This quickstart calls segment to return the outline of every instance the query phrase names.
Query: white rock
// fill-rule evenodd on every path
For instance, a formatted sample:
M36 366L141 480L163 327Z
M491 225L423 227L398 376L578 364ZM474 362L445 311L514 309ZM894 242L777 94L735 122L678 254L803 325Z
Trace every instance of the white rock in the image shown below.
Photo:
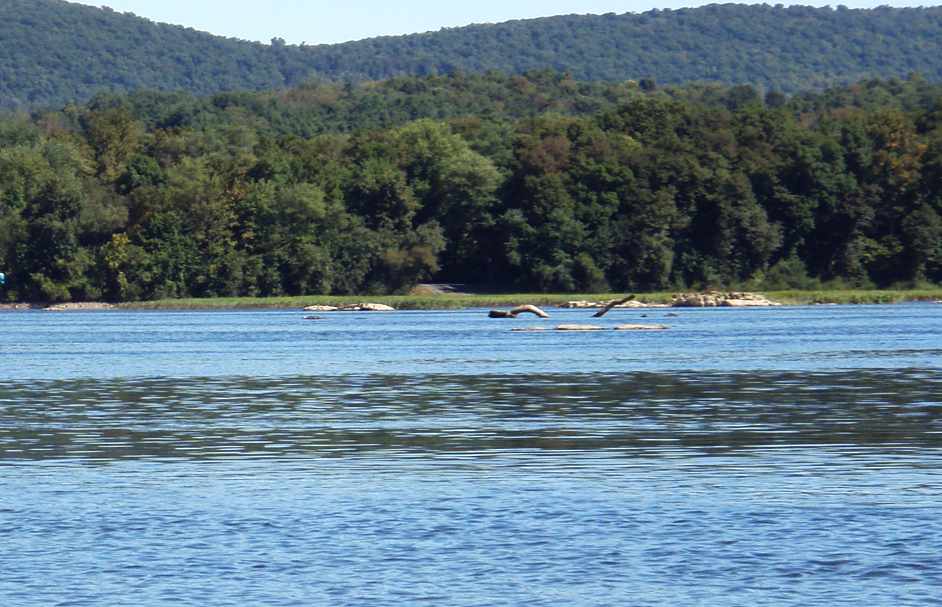
M768 300L740 299L724 299L720 301L720 306L727 307L761 307L778 306L782 304Z
M387 305L375 303L359 303L346 306L342 306L339 311L350 311L383 312L395 311L395 308Z
M761 295L753 293L739 292L724 293L720 292L710 292L706 293L689 293L674 295L672 306L676 307L758 307L777 306L781 304L772 301Z
M559 305L560 308L574 309L593 308L602 307L602 304L585 300L577 300L575 301L569 301Z
M599 309L604 308L608 305L609 301L600 302L596 302L584 300L577 300L563 303L558 306L561 308L584 309L588 308ZM647 303L635 300L632 300L613 307L616 309L649 308L670 307L666 304L661 304Z
M67 303L57 304L44 308L45 311L57 312L68 311L87 311L110 310L115 308L116 306L110 303L92 302L85 302L83 303Z

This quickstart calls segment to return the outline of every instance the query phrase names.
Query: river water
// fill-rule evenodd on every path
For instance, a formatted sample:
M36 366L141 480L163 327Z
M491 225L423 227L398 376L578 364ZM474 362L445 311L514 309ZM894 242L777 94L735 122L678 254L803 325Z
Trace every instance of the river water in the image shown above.
M756 309L613 311L600 323L646 322L670 324L668 332L513 333L511 327L550 326L558 322L586 322L587 311L553 311L553 320L489 321L484 311L339 314L308 322L300 311L0 313L0 605L475 605L933 605L942 599L942 305L914 304L895 306L832 306Z

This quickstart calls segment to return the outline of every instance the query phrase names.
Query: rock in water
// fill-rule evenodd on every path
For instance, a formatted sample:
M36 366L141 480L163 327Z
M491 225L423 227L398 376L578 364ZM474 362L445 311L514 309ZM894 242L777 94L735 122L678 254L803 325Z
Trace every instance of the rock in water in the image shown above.
M603 307L602 303L583 300L578 300L574 301L569 301L559 305L558 307L565 309L573 309L594 308Z
M73 311L90 311L111 310L116 308L115 304L96 302L86 302L82 303L65 303L52 305L43 309L46 311L54 312Z
M332 312L336 311L351 312L382 312L395 311L395 308L387 305L376 303L357 303L353 304L343 304L339 306L321 305L314 305L305 307L302 311L311 312Z
M615 331L658 331L667 330L669 327L665 325L634 324L633 324L624 324L613 327Z
M555 331L582 332L595 332L608 330L606 328L598 325L576 324L563 324L555 327ZM615 331L658 331L667 330L669 327L662 325L627 324L613 327ZM525 328L516 328L510 330L513 332L536 332L545 331L546 329L542 327L529 327Z
M780 306L781 304L772 301L761 295L752 293L729 293L726 299L722 300L720 305L724 307L759 307Z
M599 302L583 300L563 302L557 307L567 309L597 309L606 307L612 302L606 301ZM613 309L655 308L668 307L667 304L646 303L635 300L632 300L612 306Z
M17 311L30 310L35 308L39 306L33 304L25 303L0 303L0 311Z
M782 304L774 302L759 294L743 292L733 292L725 293L716 291L704 293L690 293L678 294L674 296L672 306L677 307L759 307L778 306Z
M384 312L397 311L392 307L387 305L376 303L360 303L350 308L350 311ZM342 308L342 310L347 311L346 307Z

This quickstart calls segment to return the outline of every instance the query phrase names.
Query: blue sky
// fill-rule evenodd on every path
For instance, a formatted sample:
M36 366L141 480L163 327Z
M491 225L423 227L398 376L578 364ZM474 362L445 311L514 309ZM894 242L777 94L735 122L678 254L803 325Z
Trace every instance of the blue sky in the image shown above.
M676 8L701 5L709 2L661 0L589 0L476 0L469 2L414 0L81 0L82 4L97 6L104 4L119 12L128 12L157 21L183 25L220 35L267 42L276 35L293 44L304 42L310 44L339 42L376 36L414 33L470 24L573 13L584 14L640 12L656 8ZM938 2L896 2L891 0L861 1L844 0L836 2L801 2L818 6L843 4L852 8L866 8L879 5L902 6L934 5ZM780 0L768 0L772 5Z

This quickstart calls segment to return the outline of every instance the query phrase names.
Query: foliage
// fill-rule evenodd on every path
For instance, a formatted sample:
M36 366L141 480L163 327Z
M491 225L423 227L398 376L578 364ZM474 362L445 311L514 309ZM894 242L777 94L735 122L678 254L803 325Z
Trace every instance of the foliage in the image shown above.
M545 69L566 71L579 80L621 82L634 79L647 92L661 85L705 81L753 86L770 92L770 102L778 93L847 84L869 78L903 77L916 71L932 82L942 81L942 7L856 10L789 6L719 4L690 9L649 11L641 14L573 15L471 26L400 37L385 37L331 45L288 45L276 38L270 45L219 37L178 26L155 23L127 14L55 0L0 0L0 108L34 108L87 100L98 93L142 90L183 91L203 95L226 91L267 90L296 86L315 78L339 83L382 80L401 75L424 76L495 71L516 74ZM418 90L407 90L404 106L392 109L426 115L434 111L429 100L410 97ZM306 98L330 104L332 91L305 92ZM748 88L733 93L734 103L749 103ZM377 111L368 97L360 110L369 113Z
M640 87L583 83L559 73L405 78L361 87L311 85L279 93L245 93L198 98L179 93L99 96L87 105L0 119L0 268L8 275L2 298L41 301L103 299L122 301L199 297L388 294L408 292L418 281L437 280L543 292L654 291L746 285L778 289L841 285L861 288L939 283L942 277L942 89L921 79L866 81L814 95L762 96L747 86ZM528 104L540 96L542 111Z

